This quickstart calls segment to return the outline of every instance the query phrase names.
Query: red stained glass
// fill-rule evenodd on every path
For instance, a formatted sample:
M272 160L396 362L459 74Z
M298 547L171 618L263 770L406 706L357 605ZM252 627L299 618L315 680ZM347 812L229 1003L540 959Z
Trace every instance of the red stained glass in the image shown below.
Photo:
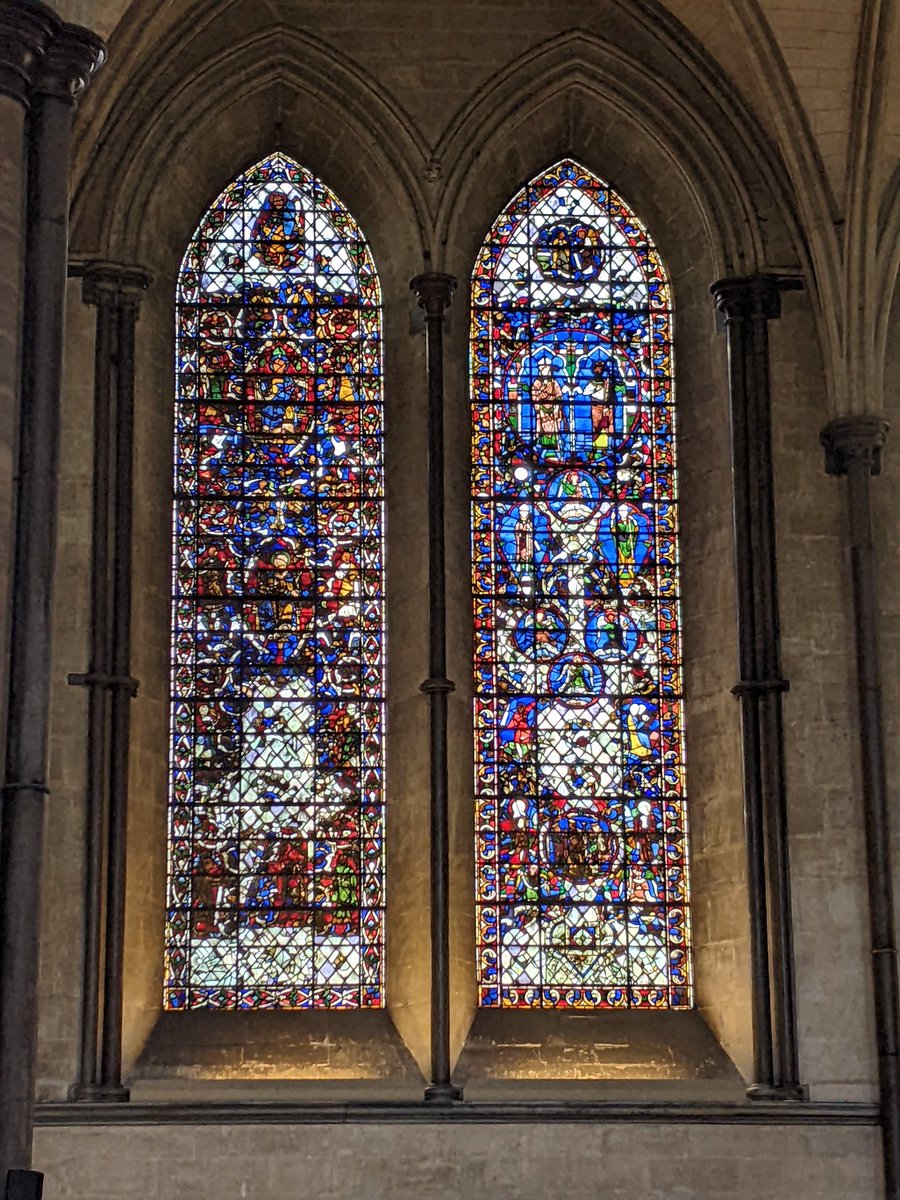
M178 287L169 897L165 1002L167 1008L359 1008L383 1004L383 519L381 313L379 284L368 247L351 215L318 179L276 153L249 169L213 203L193 237L182 266Z
M578 164L567 159L526 186L509 204L481 248L472 284L471 371L473 436L472 517L475 638L476 829L479 989L482 1006L582 1008L684 1008L691 1004L678 570L670 291L659 256L645 229L618 196Z

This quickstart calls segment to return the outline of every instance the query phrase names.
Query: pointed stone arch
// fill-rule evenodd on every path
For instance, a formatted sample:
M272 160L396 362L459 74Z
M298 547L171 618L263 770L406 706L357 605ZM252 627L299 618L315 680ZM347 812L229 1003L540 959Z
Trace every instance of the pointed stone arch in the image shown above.
M574 160L564 159L527 183L508 203L486 237L472 277L471 392L473 432L472 524L475 625L476 893L480 1005L493 1008L684 1009L692 1006L677 521L675 415L671 336L672 308L667 273L649 232L621 197Z
M502 157L544 107L556 106L578 92L590 98L587 108L606 123L624 121L637 133L636 150L672 164L702 212L720 274L756 270L773 254L802 261L803 251L786 172L774 147L715 68L673 20L660 11L652 39L635 13L623 14L603 38L583 30L566 32L527 52L489 80L448 125L435 151L436 159L452 164L436 220L438 242L452 241L454 226L464 208L469 176L477 176L485 156ZM573 153L588 131L584 123L565 133ZM762 228L772 215L782 224L779 231ZM707 87L698 87L701 64L707 77ZM669 40L658 37L660 23ZM709 75L718 87L710 90Z
M378 226L377 199L390 197L390 216L404 214L421 246L426 208L420 175L428 148L400 107L362 71L319 40L280 24L218 46L197 68L180 60L193 43L186 23L142 62L141 70L133 79L118 73L109 80L113 95L100 97L83 129L82 154L74 163L73 242L112 254L144 258L160 208L172 202L166 187L174 165L189 196L196 187L196 198L181 203L185 240L203 205L203 195L221 186L221 147L228 136L235 169L246 168L278 140L294 155L329 173L352 205L355 199L376 212L362 214L370 229ZM206 146L217 148L217 178L199 179Z

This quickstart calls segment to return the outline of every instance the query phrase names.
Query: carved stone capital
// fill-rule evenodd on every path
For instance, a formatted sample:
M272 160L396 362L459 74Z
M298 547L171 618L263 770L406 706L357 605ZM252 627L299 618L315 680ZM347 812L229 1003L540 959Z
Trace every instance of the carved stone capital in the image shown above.
M416 294L418 305L423 308L428 317L441 316L451 302L453 293L457 285L457 279L451 275L434 272L419 275L410 280L410 288Z
M768 320L780 317L781 309L780 299L782 291L797 290L803 287L801 280L794 277L760 274L744 277L725 277L709 286L717 309L727 322L760 319Z
M61 20L53 10L36 0L0 0L0 95L10 96L24 106L28 106L34 80L47 49L62 26Z
M34 94L59 99L74 104L94 73L105 61L106 51L104 42L90 29L65 22L48 48L37 70L33 88Z
M853 462L864 462L873 476L879 474L881 467L881 452L889 427L887 420L874 414L852 414L833 419L820 433L820 440L824 448L826 473L833 475L844 475Z
M78 260L70 263L69 276L82 278L82 297L85 304L99 306L103 304L121 306L125 304L138 307L143 296L152 281L152 277L144 268L100 260Z

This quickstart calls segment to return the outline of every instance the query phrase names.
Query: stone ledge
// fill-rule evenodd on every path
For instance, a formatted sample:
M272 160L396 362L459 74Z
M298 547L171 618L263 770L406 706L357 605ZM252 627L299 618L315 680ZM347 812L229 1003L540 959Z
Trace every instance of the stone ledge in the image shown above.
M79 1103L44 1103L36 1106L36 1125L45 1126L264 1125L388 1124L571 1123L626 1124L812 1126L876 1126L879 1121L878 1105L853 1103L784 1102L704 1103L663 1102L651 1103L581 1102L513 1102L497 1103L461 1101L445 1107L422 1102L322 1103L135 1103L102 1105Z
M717 1041L699 1011L581 1011L480 1009L476 1014L453 1077L460 1084L501 1085L560 1081L637 1087L641 1094L628 1099L648 1099L649 1084L684 1084L679 1100L743 1100L744 1085L739 1073ZM716 1080L719 1091L712 1096L708 1087ZM686 1090L706 1084L706 1092ZM537 1098L551 1099L545 1092Z
M364 1085L406 1084L417 1098L421 1093L422 1075L395 1027L387 1009L362 1011L304 1011L300 1020L297 1013L282 1011L193 1011L161 1013L128 1079L134 1099L208 1101L210 1084L218 1088L258 1085L267 1099L276 1098L284 1084L304 1082L317 1089L327 1082L340 1082L345 1088L356 1080Z

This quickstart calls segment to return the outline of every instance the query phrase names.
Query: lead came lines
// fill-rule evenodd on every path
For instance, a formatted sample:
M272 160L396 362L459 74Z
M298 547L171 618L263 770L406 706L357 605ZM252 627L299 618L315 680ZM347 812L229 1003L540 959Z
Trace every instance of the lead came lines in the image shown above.
M325 187L283 156L273 155L248 171L210 208L186 256L179 287L178 495L192 506L194 527L178 522L174 636L180 651L173 675L173 759L167 1007L370 1007L382 1004L382 740L383 672L380 293L368 250L350 217ZM189 737L177 736L177 722L194 716ZM180 660L189 643L193 666L186 675Z
M563 161L514 198L485 245L474 275L472 365L475 410L473 473L477 729L490 722L493 766L479 749L479 951L482 1004L521 1007L684 1007L691 1004L686 917L673 880L687 870L684 843L669 845L670 820L685 828L673 501L659 496L657 469L666 449L665 401L671 397L667 284L646 233L618 198L576 164ZM663 630L660 617L676 605L672 630Z

